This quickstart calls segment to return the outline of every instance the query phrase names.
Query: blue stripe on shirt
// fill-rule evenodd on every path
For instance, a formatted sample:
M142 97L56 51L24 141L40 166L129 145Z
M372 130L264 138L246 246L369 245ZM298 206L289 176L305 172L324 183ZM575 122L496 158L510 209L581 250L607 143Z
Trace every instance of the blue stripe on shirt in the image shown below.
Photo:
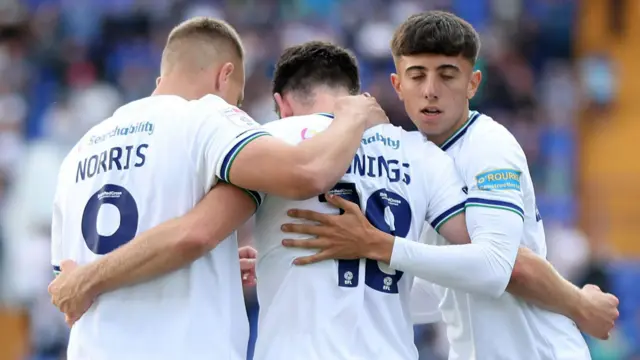
M516 213L524 219L524 210L520 207L512 203L504 201L488 199L480 198L468 198L465 207L476 206L493 208L498 209L502 209L512 211Z

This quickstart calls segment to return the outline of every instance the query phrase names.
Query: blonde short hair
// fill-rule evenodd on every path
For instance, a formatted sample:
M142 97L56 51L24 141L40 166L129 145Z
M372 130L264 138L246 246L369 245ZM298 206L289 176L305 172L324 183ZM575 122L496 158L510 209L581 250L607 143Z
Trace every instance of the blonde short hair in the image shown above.
M171 67L180 61L189 61L194 66L202 67L216 58L230 58L234 57L242 61L244 58L244 49L239 35L235 29L225 21L208 17L195 17L181 23L172 30L169 35L162 56L162 69L164 70Z

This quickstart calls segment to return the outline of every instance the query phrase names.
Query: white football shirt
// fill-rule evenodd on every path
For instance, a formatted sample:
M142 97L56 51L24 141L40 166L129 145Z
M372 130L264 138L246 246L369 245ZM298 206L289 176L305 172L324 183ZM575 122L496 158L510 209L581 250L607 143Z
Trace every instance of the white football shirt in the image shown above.
M518 360L577 360L590 359L586 343L575 325L570 319L529 304L505 292L497 299L484 295L467 293L457 290L435 286L443 298L440 307L451 347L448 359L473 360L493 359ZM465 189L468 193L466 208L474 207L475 211L504 211L518 216L505 215L503 226L509 226L508 221L524 221L522 239L513 239L541 256L546 258L546 245L543 224L537 208L533 185L524 153L517 141L508 130L487 116L472 110L466 123L441 146L454 161L458 171L465 183ZM426 243L437 244L448 244L444 238L427 229L423 235ZM467 210L467 219L473 215Z
M259 255L257 265L257 290L260 307L258 334L254 360L267 360L385 359L394 360L417 359L410 310L410 294L413 276L392 270L383 264L368 259L356 260L327 261L305 266L293 266L292 261L297 257L313 254L313 250L284 248L281 244L282 238L306 238L302 235L282 233L280 228L283 223L301 221L287 217L287 209L299 208L334 214L339 211L326 203L323 196L303 201L293 201L268 195L256 215L255 242ZM419 135L388 124L374 127L364 133L361 144L348 171L332 191L360 205L370 222L380 230L400 236L418 238L425 219L436 228L463 210L465 196L453 163L445 153ZM331 120L327 113L278 120L264 126L270 133L292 144L296 144L327 128Z
M216 176L224 179L239 148L253 139L268 134L243 112L216 96L209 95L195 101L188 101L176 96L153 96L129 103L118 109L113 116L94 127L81 139L66 157L60 169L53 215L52 262L55 270L59 270L60 260L71 259L82 265L91 262L131 240L137 234L188 212L216 183ZM249 328L243 300L236 237L234 233L209 253L188 266L156 279L101 295L71 330L68 354L70 360L108 360L245 359Z

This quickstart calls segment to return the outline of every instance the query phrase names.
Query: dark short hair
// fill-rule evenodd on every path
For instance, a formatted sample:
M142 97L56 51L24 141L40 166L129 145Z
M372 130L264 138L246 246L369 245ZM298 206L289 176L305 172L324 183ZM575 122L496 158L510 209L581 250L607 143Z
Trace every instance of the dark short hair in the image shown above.
M450 56L461 56L474 64L477 58L480 47L480 39L478 34L470 23L451 13L442 11L429 11L410 16L406 21L397 28L393 36L391 44L392 52L394 57L409 56L427 54Z
M331 87L341 87L347 89L350 94L354 95L360 93L360 83L358 67L356 58L347 50L337 45L328 42L316 41L311 41L285 49L277 62L272 84L272 93L278 93L282 94L292 91L304 96L311 95L315 86L324 85Z

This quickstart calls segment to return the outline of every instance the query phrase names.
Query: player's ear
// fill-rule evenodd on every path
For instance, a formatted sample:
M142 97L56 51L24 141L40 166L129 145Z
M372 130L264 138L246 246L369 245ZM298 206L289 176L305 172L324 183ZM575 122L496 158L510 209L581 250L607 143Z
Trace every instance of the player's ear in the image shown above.
M467 97L468 99L472 99L475 95L481 83L482 79L482 74L480 70L475 70L477 71L473 71L470 79L467 91Z
M161 77L157 77L156 82L156 87L160 85L161 79Z
M221 67L216 80L217 84L220 89L224 91L228 87L232 80L231 76L235 68L234 64L231 62L226 62Z
M390 79L391 83L399 98L399 100L403 101L402 91L401 90L400 78L399 78L398 74L394 73L390 74Z
M284 118L288 117L293 116L293 112L291 107L283 97L280 93L274 93L273 95L275 103L276 103L276 111L277 111L280 118Z

